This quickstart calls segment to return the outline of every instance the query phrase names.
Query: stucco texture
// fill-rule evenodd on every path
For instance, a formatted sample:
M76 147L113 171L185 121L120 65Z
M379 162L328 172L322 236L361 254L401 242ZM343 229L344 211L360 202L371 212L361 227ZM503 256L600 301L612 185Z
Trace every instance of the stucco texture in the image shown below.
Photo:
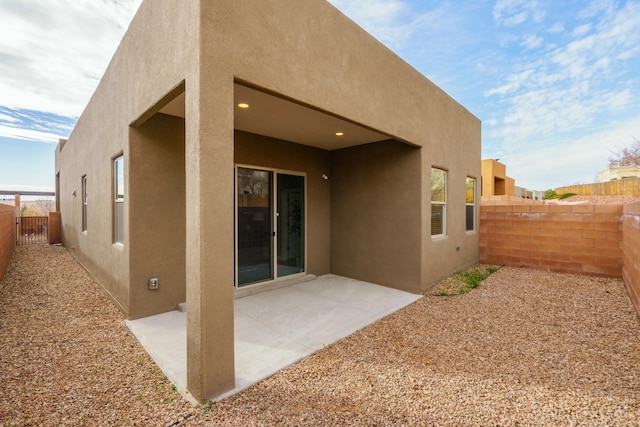
M56 155L64 245L97 278L128 317L133 318L169 310L182 298L187 301L188 388L197 399L208 399L234 387L233 312L235 258L234 167L239 164L296 171L306 175L307 195L307 273L333 272L418 293L431 283L479 260L479 243L477 231L465 232L465 178L480 179L480 122L471 113L324 0L266 0L258 2L144 0L90 102L68 141L59 145ZM239 83L385 136L376 142L334 150L321 141L315 147L241 131L235 128L234 87ZM430 168L435 166L448 170L447 233L435 241L430 234ZM125 160L124 243L114 243L113 159L123 154ZM87 175L89 215L87 231L82 231L81 179ZM163 108L177 101L180 112L169 118ZM160 289L151 292L147 285L150 277L159 277Z

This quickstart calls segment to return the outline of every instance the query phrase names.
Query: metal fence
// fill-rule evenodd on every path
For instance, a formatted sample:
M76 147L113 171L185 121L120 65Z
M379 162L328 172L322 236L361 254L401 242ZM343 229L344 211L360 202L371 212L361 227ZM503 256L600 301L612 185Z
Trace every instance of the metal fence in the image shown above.
M48 229L49 225L47 216L24 216L22 217L18 217L16 221L17 233L17 239L16 243L21 245L28 244L48 244Z

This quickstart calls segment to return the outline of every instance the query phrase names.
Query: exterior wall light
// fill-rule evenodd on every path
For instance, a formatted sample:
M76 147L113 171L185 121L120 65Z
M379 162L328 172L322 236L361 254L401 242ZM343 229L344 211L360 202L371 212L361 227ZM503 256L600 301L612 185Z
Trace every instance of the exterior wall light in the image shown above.
M239 103L238 106L240 108L245 109L249 108L249 104L245 103Z
M336 134L334 135L338 136L342 136L345 134L342 132L336 132Z

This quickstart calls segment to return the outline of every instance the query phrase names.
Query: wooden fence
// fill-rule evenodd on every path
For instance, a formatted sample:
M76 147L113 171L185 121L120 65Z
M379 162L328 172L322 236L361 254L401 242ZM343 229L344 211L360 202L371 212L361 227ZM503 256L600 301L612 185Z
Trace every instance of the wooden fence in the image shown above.
M12 206L0 204L0 280L2 280L7 268L14 250L16 242L16 217L18 209Z
M560 187L555 190L557 194L574 193L580 195L615 195L636 196L640 196L640 178L626 178L624 179L600 183L579 185Z

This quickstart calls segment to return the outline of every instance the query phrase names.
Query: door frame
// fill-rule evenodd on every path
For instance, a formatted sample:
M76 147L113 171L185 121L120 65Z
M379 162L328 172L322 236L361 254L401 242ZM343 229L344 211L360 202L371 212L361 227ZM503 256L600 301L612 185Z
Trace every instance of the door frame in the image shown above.
M305 172L247 164L236 163L234 166L234 290L236 291L272 284L277 282L299 278L307 275L308 261L308 252L307 248L308 244L307 234L308 224L308 217L307 173ZM272 262L271 265L273 279L256 282L240 286L238 284L238 201L237 186L238 168L242 168L251 169L273 173L272 186L270 190L272 195L272 226L274 234L271 243ZM304 256L304 271L280 277L279 278L277 273L278 269L277 248L279 231L277 225L278 196L277 191L279 174L296 176L300 176L304 178L304 184L303 188L304 194L303 200L304 206L304 242L303 246Z

